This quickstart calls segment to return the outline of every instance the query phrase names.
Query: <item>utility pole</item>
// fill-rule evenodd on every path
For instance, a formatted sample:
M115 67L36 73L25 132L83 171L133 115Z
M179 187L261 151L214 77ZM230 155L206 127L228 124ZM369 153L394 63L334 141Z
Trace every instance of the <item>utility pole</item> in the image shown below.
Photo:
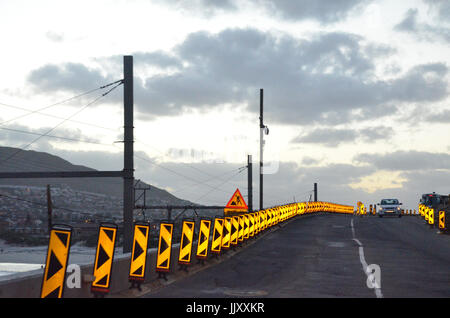
M47 184L47 199L48 217L48 230L49 236L51 231L52 225L52 204L51 195L50 186L51 185Z
M260 170L260 180L259 184L260 188L259 209L262 210L263 208L263 156L263 143L264 145L263 138L263 132L264 128L263 121L263 89L260 89L260 118L259 116L260 122L260 167L259 172Z
M253 197L252 178L252 156L250 155L248 155L248 166L247 164L248 172L248 211L251 212L253 211Z
M318 197L317 194L317 183L314 183L314 202L317 202Z
M133 86L133 56L124 56L123 63L124 61L124 77L123 81L124 89L124 149L123 192L123 252L126 253L131 252L132 246L133 220L134 198L133 199L134 177L134 160L133 155L134 143L133 130L134 126L133 121L133 109L134 105Z
M0 179L23 178L95 178L118 177L123 178L123 253L131 252L132 245L134 200L133 189L134 178L133 131L134 127L133 122L133 56L124 56L123 60L124 64L124 76L123 80L117 81L101 88L117 83L124 85L124 165L123 170L115 171L39 171L0 172Z
M260 118L259 116L260 122L260 204L259 206L260 210L263 209L263 153L264 143L265 143L263 139L264 134L268 135L269 131L268 127L264 125L263 120L263 89L260 89Z
M168 214L168 221L171 222L171 220L172 208L170 207L167 208Z

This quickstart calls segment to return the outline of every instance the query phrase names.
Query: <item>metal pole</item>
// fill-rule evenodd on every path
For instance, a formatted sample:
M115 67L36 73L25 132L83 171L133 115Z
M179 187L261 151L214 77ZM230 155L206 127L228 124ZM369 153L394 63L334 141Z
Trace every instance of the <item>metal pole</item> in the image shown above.
M317 197L318 199L317 192L317 183L314 183L314 202L317 202Z
M260 188L260 192L259 209L262 210L263 208L263 143L264 145L263 136L264 131L263 118L263 89L260 89Z
M133 129L133 110L134 100L133 93L133 56L124 56L124 82L123 80L124 88L124 151L123 200L123 252L126 253L131 252L132 246L133 218L133 212L134 206L133 197L134 175L133 142L134 144Z
M252 212L253 210L253 198L252 179L252 156L250 155L248 155L248 167L247 165L248 171L248 206L249 212Z
M49 236L51 231L52 225L52 203L51 196L50 185L47 185L47 198L48 216L48 230Z

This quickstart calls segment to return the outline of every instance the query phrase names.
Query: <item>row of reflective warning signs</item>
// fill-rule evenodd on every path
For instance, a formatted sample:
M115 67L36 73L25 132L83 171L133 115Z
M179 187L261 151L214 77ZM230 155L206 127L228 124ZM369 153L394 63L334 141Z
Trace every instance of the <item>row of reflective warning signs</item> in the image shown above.
M433 226L437 224L439 229L445 231L450 229L449 224L448 224L450 220L446 220L446 214L450 213L445 211L440 211L435 216L435 212L433 208L425 206L426 205L420 204L419 205L419 215L424 218L425 222L428 224ZM438 222L435 221L436 216Z
M367 215L368 213L372 215L376 215L377 210L375 205L370 204L369 206L369 210L367 210L367 209L362 202L358 202L357 207L356 214L359 215ZM402 215L417 215L415 208L413 211L412 209L406 210L402 209L401 212Z
M72 227L65 225L53 225L50 235L45 268L41 288L41 298L59 298L63 296L65 278L69 258L72 233ZM117 224L104 224L99 225L97 247L96 251L93 274L95 278L90 289L94 292L108 292L111 279L111 275L117 232Z
M267 229L298 215L322 211L340 213L348 213L349 210L353 211L353 207L324 202L305 202L280 206L250 213L243 213L232 215L218 216L213 219L207 218L201 218L199 224L195 254L195 258L201 262L208 258L208 252L216 256L223 251L236 247ZM66 272L69 258L72 233L72 227L64 225L54 225L50 234L49 243L41 289L41 298L59 298L63 296ZM93 270L93 280L91 286L91 292L95 294L106 294L110 290L112 270L118 228L116 224L103 223L99 225L97 245ZM128 277L133 284L144 282L147 262L150 227L149 223L136 222L134 226L133 244ZM159 231L159 238L156 259L156 273L166 273L170 271L171 265L172 242L174 230L174 223L161 221ZM187 266L191 264L194 250L195 221L191 219L183 219L182 224L178 261L179 266Z

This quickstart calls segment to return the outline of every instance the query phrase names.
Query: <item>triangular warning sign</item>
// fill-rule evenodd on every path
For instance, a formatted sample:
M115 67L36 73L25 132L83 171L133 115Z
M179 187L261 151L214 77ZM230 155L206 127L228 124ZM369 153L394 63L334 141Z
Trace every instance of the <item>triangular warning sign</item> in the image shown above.
M236 189L236 190L231 198L228 202L225 208L226 209L230 209L240 211L247 211L248 209L248 207L244 199L239 190L240 189Z

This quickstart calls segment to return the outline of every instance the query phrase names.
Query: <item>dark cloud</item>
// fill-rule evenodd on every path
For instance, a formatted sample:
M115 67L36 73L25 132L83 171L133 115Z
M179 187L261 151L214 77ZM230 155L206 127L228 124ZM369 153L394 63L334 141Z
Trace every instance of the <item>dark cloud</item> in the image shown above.
M202 15L203 16L210 17L217 14L222 12L235 11L238 9L237 4L238 2L234 0L219 0L221 1L213 0L192 0L188 1L178 0L159 0L155 1L165 5L169 5L179 10L188 12L190 14Z
M420 40L429 41L439 41L443 40L450 43L450 27L440 24L435 25L418 21L418 15L419 13L417 9L409 9L406 13L404 19L398 24L393 28L398 31L409 33L413 35ZM450 17L449 11L450 11L447 7L450 7L447 0L446 5L442 5L443 10L439 12L439 16L443 16Z
M306 156L305 158L304 156L301 162L304 165L316 165L321 162L319 161L321 160L316 159L312 157Z
M253 111L259 110L258 101L259 88L266 88L267 111L272 120L299 124L316 120L325 114L336 112L344 119L352 109L378 107L386 102L414 99L442 98L447 92L442 90L445 84L438 81L430 85L421 77L419 72L422 67L410 71L405 77L389 82L378 82L370 81L374 67L373 60L391 53L384 46L382 50L367 49L360 44L361 38L354 35L341 33L321 34L308 41L300 41L288 36L277 38L253 29L239 29L237 30L226 30L215 35L205 32L192 33L184 42L177 47L175 52L190 65L178 73L166 76L158 76L147 79L145 86L148 99L153 101L152 106L153 110L162 108L169 113L188 107L198 108L219 106L224 103L247 102ZM391 112L393 106L388 106Z
M440 123L450 123L450 110L444 110L443 112L437 113L428 114L425 116L424 117L422 113L422 120L431 122Z
M335 0L331 1L327 0L314 0L316 1L300 0L295 1L289 0L252 0L257 5L262 5L267 11L271 15L275 14L282 18L292 20L303 20L307 19L312 20L316 20L322 23L332 23L346 18L353 11L366 5L372 1L370 0Z
M32 84L41 92L53 92L57 91L76 92L82 92L99 87L115 80L102 75L101 71L97 69L92 69L78 63L67 63L60 65L48 64L32 71L27 78L28 82Z
M431 8L437 11L438 15L439 18L446 22L448 22L450 17L450 2L447 0L424 0L424 2L429 4L430 8Z
M404 19L398 24L393 28L398 31L413 32L417 32L418 28L418 24L417 20L418 10L416 9L409 9L405 15Z
M253 5L254 9L261 8L265 11L267 15L274 16L280 19L285 19L293 21L308 20L314 20L324 24L333 23L347 18L350 14L359 9L363 8L373 0L316 0L312 1L304 0L298 0L294 1L290 0L227 0L220 1L208 0L180 1L182 0L166 0L163 4L174 6L178 9L188 11L195 14L210 15L216 14L219 12L234 12L239 10L240 6L244 6Z
M134 68L138 69L142 67L151 66L163 69L182 69L182 60L176 56L164 51L158 50L160 51L148 52L134 52L133 55ZM122 65L123 61L123 56L112 56L108 58L109 62L113 62L113 64L107 63L107 65L112 67L116 66L116 67L121 70L121 68L117 66ZM99 60L99 62L104 62L104 60Z
M371 165L378 169L394 171L427 171L439 169L445 169L450 170L450 155L446 153L435 153L419 151L397 151L392 153L380 154L360 154L354 157L355 162L367 164Z
M227 29L219 33L199 32L191 34L171 52L138 52L135 60L137 65L159 66L163 68L172 67L178 71L167 73L159 73L144 79L135 78L135 102L137 111L143 116L179 115L190 109L208 110L221 107L225 104L245 103L252 112L259 113L259 89L264 87L265 115L268 121L300 125L315 123L327 124L344 123L354 120L353 111L358 110L365 116L363 120L379 118L394 113L398 104L404 102L432 102L441 100L449 95L445 77L448 73L447 65L440 63L417 65L400 77L387 81L377 80L374 74L375 62L390 55L395 51L384 45L366 44L361 36L345 33L320 33L307 40L299 40L286 34L278 36L252 29ZM68 63L60 66L46 65L31 73L29 81L43 91L59 90L78 90L94 87L120 75L104 75L98 70L91 69L79 64ZM120 62L116 56L113 61Z
M379 140L386 139L392 136L393 133L391 128L380 126L376 127L372 127L358 130L354 129L321 128L317 128L303 135L298 136L291 141L293 143L305 143L318 144L329 147L336 147L343 143L352 143L361 140L367 142L373 142Z
M339 129L329 128L321 129L323 128L318 128L307 134L296 138L291 142L296 143L306 143L319 144L324 145L330 147L335 147L342 143L353 142L357 137L357 133L355 130L347 129Z
M392 128L388 127L380 126L376 127L373 127L362 129L358 131L363 140L367 142L371 142L379 140L383 140L388 139L393 136L394 133Z

